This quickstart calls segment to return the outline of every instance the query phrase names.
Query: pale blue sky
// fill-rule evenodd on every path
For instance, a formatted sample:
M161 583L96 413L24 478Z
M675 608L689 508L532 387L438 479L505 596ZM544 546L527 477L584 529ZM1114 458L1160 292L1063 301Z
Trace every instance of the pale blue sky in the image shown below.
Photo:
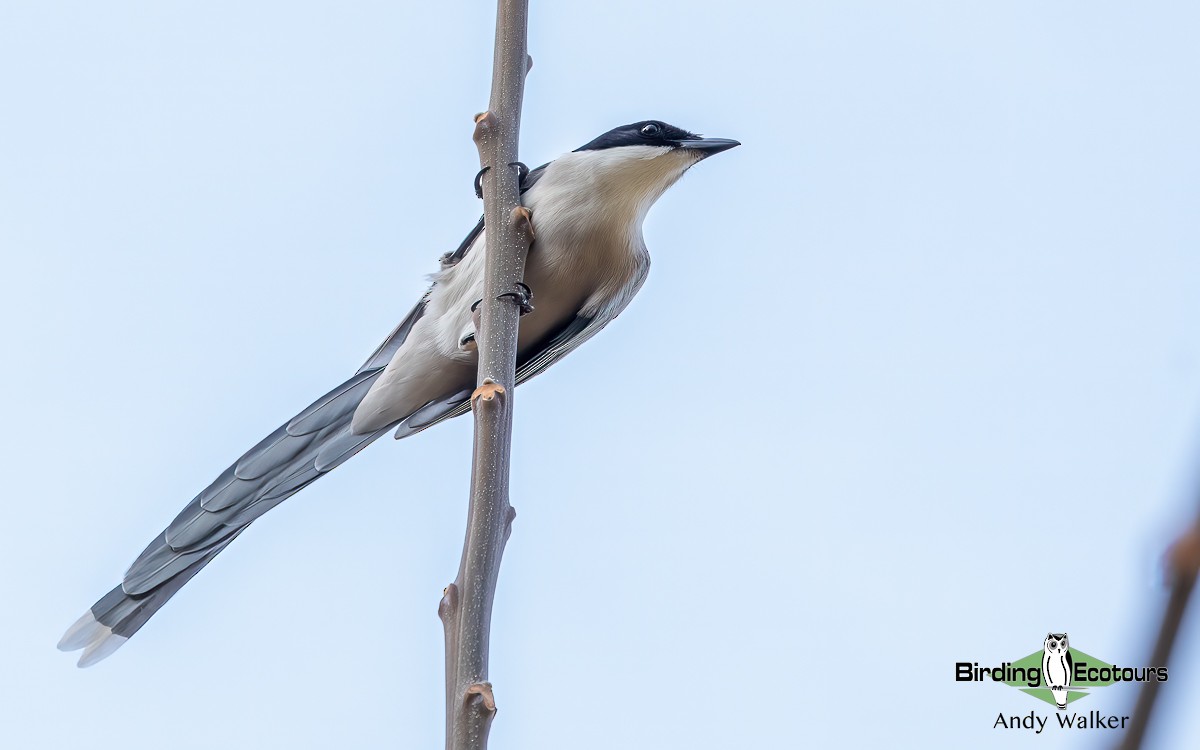
M500 705L492 748L1107 747L1114 738L1097 732L1030 737L991 729L995 717L1044 707L1004 686L954 684L954 661L1003 662L1038 649L1047 630L1068 630L1074 646L1114 663L1141 665L1162 593L1152 586L1156 555L1191 508L1200 438L1199 12L1192 3L1044 2L534 3L522 157L538 165L618 124L653 117L746 145L698 166L652 210L645 229L655 264L643 293L605 333L519 394L513 488L518 517L505 560L494 622L492 673ZM53 644L181 507L245 449L355 369L422 291L439 255L455 247L479 215L470 116L487 105L493 3L41 2L0 5L0 225L8 430L0 637L8 648L0 694L4 746L93 748L438 747L442 733L442 637L435 604L459 563L471 425L462 419L400 444L385 440L258 522L110 660L83 672ZM1200 747L1200 639L1192 616L1159 713L1158 747ZM1134 692L1113 686L1078 705L1124 714Z

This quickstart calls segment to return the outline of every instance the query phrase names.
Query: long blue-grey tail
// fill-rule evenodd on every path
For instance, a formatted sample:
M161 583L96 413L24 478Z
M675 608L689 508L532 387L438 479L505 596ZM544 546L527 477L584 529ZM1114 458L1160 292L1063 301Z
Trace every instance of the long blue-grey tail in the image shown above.
M424 298L353 377L328 393L249 450L191 502L128 568L122 583L94 604L65 634L57 646L64 651L83 649L78 665L85 668L111 654L127 640L187 582L257 518L354 455L395 425L365 434L353 434L350 423L355 410L425 309ZM408 435L441 420L422 420L421 425L409 425Z

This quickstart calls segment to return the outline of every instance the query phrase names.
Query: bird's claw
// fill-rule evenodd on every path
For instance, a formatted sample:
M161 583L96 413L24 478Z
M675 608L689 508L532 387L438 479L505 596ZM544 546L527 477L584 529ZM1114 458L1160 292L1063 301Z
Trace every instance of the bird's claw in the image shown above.
M533 292L531 288L523 282L515 282L519 290L498 295L496 299L500 299L511 298L518 307L522 316L535 310L531 303L533 297ZM471 305L470 310L473 314L477 312L483 301L482 299L478 299Z
M518 186L523 187L524 183L530 172L529 168L523 163L518 161L510 163L507 165L511 167L515 166L518 170Z
M518 186L522 187L530 172L529 168L523 162L511 162L508 166L517 168L518 172ZM490 166L484 166L477 174L474 179L474 189L477 198L483 199L483 190L482 181L484 174L490 170Z
M482 179L485 173L490 170L490 166L485 166L476 175L473 183L476 196L479 200L483 198L483 194Z
M532 312L534 309L531 303L533 297L533 293L530 287L523 282L516 282L519 291L505 293L498 295L497 299L512 298L514 302L518 307L522 316Z

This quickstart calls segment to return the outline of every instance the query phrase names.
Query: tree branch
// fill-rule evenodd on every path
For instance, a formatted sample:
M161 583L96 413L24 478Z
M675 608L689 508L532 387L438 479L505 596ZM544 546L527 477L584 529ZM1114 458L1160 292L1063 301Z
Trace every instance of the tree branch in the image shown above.
M524 80L531 63L527 54L527 0L499 0L489 110L477 116L474 137L480 157L485 214L486 268L478 336L478 387L471 399L475 423L471 493L465 543L457 579L447 587L439 608L446 640L447 749L452 750L483 750L497 706L488 675L490 621L502 554L515 515L508 498L512 418L519 310L511 297L501 296L516 290L524 275L525 258L533 236L532 214L520 205L517 156Z
M1166 554L1166 566L1171 579L1171 591L1148 665L1154 667L1167 667L1184 616L1200 569L1200 518L1179 540L1177 540ZM1161 684L1157 681L1147 681L1142 684L1134 709L1129 727L1120 746L1121 750L1137 750L1141 747L1150 721Z

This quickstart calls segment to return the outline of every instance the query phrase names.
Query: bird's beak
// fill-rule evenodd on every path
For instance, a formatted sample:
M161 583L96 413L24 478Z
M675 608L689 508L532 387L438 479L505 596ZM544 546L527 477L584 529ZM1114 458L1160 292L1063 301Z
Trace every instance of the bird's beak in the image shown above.
M716 138L700 138L680 141L677 145L681 148L699 152L701 158L705 158L712 155L735 147L741 145L738 141L730 139Z

